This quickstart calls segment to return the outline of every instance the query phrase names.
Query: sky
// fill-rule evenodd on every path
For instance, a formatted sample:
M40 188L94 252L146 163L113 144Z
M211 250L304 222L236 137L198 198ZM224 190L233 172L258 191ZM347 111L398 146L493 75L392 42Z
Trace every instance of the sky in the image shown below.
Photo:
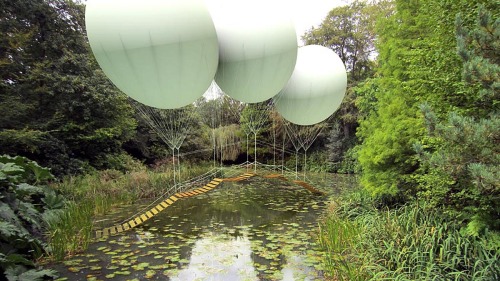
M330 10L336 7L347 4L349 0L238 0L241 1L252 1L249 3L259 3L256 5L277 5L280 11L289 15L294 22L298 40L299 46L303 45L300 38L303 34L313 26L315 27L319 26ZM216 11L223 11L228 2L232 4L234 0L205 0L205 1L209 7L217 7ZM282 14L277 16L281 19Z
M348 4L346 0L291 0L275 0L278 1L285 1L286 5L290 5L291 13L292 17L294 21L298 39L299 41L299 45L303 45L300 41L300 37L313 26L318 27L327 15L329 11L336 7Z

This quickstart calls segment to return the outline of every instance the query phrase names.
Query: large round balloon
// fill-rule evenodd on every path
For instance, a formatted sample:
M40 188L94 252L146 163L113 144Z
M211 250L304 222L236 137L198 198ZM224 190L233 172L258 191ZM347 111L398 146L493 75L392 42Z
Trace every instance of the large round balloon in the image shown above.
M273 99L278 112L287 120L298 125L310 125L318 123L326 119L338 109L342 101L345 94L347 83L347 76L345 66L339 57L331 50L325 47L316 45L309 45L299 48L297 62L294 71L286 87Z
M279 7L275 1L267 0L211 0L209 7L216 29L219 42L219 65L215 79L220 88L228 95L240 101L250 103L260 102L271 98L275 95L285 86L293 71L297 56L297 39L294 25L290 15L282 11L284 7Z
M88 0L86 8L86 25L88 38L93 52L102 70L119 89L134 99L149 106L168 109L182 107L201 97L211 83L216 73L218 62L218 42L213 22L203 0Z

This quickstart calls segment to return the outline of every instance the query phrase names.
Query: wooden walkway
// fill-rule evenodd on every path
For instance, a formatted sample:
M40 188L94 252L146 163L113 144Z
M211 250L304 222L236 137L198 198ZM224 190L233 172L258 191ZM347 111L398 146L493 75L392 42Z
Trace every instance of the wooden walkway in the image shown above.
M194 196L205 193L217 187L221 182L236 182L246 180L257 175L252 173L246 173L239 176L221 179L222 178L215 178L203 186L199 188L177 193L171 196L145 212L135 216L127 222L95 231L95 237L98 239L123 232L133 228L145 222L161 212L180 199ZM306 182L297 180L293 180L292 182L301 186L313 193L324 195L325 193L315 188ZM280 174L271 174L269 175L264 175L263 178L274 179L279 179L285 181L289 181L287 178Z

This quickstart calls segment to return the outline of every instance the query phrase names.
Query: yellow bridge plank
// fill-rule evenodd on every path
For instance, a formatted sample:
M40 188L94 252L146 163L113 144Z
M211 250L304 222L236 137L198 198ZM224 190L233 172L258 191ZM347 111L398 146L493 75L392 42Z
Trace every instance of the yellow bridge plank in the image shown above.
M144 222L148 220L148 217L144 214L143 213L140 217L142 220Z
M151 212L154 214L152 215L156 215L160 212L155 208L157 207L152 207L154 208L150 209L150 213Z
M135 221L136 225L138 225L142 223L143 222L140 217L136 217L134 221Z
M152 218L154 216L153 213L152 213L149 211L148 210L145 214L148 218Z
M128 222L131 228L135 227L137 225L134 220L131 220Z
M173 201L169 199L166 199L165 202L171 205L172 203L173 205Z
M124 231L124 228L123 230L122 225L117 225L116 228L117 232L120 233Z
M179 199L175 196L171 196L170 199L174 202L178 200Z
M130 229L131 228L128 222L122 224L124 231L126 231Z
M162 202L158 205L160 205L164 208L166 208L170 205L165 202Z
M102 237L103 233L103 231L101 230L97 230L96 233L96 238L98 239Z

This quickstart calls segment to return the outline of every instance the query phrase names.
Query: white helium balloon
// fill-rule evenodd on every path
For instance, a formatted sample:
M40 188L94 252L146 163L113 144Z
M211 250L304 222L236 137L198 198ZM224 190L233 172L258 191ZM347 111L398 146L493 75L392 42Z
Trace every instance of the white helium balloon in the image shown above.
M286 87L273 99L278 112L287 120L298 125L310 125L318 123L326 119L338 109L344 97L347 84L347 76L345 66L339 57L332 50L322 46L314 45L309 45L304 47L299 48L297 62L293 73Z
M215 25L219 43L219 64L215 80L219 87L227 94L233 98L243 102L253 103L264 101L273 97L285 86L293 71L297 55L297 39L294 24L291 18L275 0L213 0L207 2Z
M111 81L122 91L134 99L149 106L168 109L181 107L191 103L202 96L211 83L216 73L218 61L218 44L214 24L203 0L87 0L85 20L88 38L93 52L101 68Z

